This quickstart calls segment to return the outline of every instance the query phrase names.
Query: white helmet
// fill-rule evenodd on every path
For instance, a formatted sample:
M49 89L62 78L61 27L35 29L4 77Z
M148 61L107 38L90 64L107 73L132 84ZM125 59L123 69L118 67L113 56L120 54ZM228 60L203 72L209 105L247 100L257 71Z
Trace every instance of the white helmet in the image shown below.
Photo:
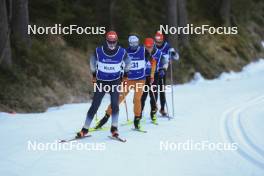
M129 45L129 46L133 48L137 48L139 45L139 38L135 35L131 35L131 37L130 35L128 39Z

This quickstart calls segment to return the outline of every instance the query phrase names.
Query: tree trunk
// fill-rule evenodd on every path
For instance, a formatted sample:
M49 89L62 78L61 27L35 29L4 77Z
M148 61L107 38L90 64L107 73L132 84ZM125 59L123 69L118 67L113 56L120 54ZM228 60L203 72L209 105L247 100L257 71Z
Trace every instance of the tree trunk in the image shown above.
M223 0L221 1L220 14L222 22L222 24L227 25L225 26L230 26L230 22L231 16L230 18L231 12L231 0Z
M115 16L114 18L115 11L114 13L115 9L116 0L110 0L109 9L109 16L110 20L109 18L110 24L109 25L111 30L115 30L115 18L114 20Z
M10 37L9 20L9 16L8 12L10 12L10 10L9 6L11 3L11 1L1 0L0 1L0 64L2 68L10 68L12 64L12 58L10 42Z
M29 24L28 2L28 0L13 0L13 4L12 23L12 32L13 36L12 36L14 40L15 48L17 48L21 46L24 48L29 48L31 45L30 37L27 33L27 29Z
M187 26L188 21L188 17L186 5L186 0L178 0L178 11L179 11L178 15L179 25L180 27L184 27ZM184 46L188 46L189 44L189 35L187 34L180 34L180 40L182 45Z
M177 13L177 0L167 0L167 14L168 24L171 28L173 26L177 27L178 26L177 23L178 25L177 18L178 18ZM168 40L172 46L177 48L178 42L178 35L176 34L170 35L169 33L168 38Z

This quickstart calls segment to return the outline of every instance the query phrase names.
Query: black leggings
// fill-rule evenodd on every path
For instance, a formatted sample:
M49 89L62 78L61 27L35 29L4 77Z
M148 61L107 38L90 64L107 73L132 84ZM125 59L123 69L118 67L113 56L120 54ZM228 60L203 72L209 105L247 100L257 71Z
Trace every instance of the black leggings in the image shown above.
M159 84L159 92L160 100L161 110L163 111L165 107L166 99L165 93L166 77L166 73L163 77L159 77L158 86Z
M98 88L97 88L94 93L92 103L87 113L87 115L84 127L88 129L99 107L104 96L106 92L104 91L99 91ZM118 123L119 105L119 93L116 86L109 92L110 94L111 99L112 117L112 126L113 126L117 127ZM109 86L118 85L120 84L120 80L116 80L114 81L97 81L96 85L102 85L102 87Z

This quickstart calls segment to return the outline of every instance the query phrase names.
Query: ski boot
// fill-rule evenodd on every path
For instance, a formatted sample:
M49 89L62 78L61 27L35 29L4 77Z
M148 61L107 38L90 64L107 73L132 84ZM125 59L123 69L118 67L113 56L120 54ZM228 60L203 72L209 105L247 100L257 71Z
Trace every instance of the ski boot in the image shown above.
M126 139L119 137L119 136L118 132L117 127L113 126L111 126L111 130L112 136L109 136L109 138L114 140L122 142L126 142Z
M163 116L168 116L167 111L166 113L164 109L160 109L159 113Z
M117 138L119 136L118 132L117 127L113 126L111 126L111 130L112 136L113 137Z
M157 117L156 112L158 111L154 110L156 111L151 111L150 115L151 117L152 122L153 124L157 124Z
M134 125L135 129L140 130L140 123L141 117L139 116L135 116L134 121Z
M106 124L110 116L111 115L105 114L105 116L96 124L95 129L99 129L102 128L103 125Z
M80 132L77 133L76 138L81 138L87 135L88 133L88 129L84 128L82 128Z

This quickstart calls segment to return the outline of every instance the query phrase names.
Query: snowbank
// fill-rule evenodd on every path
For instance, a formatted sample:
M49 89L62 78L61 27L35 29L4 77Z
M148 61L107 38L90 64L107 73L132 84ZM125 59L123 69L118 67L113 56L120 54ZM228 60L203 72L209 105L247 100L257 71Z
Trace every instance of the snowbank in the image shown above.
M254 75L264 72L264 59L262 58L261 57L258 61L254 62L251 63L247 65L243 68L241 72L233 72L235 71L226 72L222 73L216 80L228 81L233 80L247 78ZM213 81L211 80L207 80L198 72L196 72L194 76L193 80L190 81L190 84L195 84L207 81ZM264 42L263 43L264 45Z

